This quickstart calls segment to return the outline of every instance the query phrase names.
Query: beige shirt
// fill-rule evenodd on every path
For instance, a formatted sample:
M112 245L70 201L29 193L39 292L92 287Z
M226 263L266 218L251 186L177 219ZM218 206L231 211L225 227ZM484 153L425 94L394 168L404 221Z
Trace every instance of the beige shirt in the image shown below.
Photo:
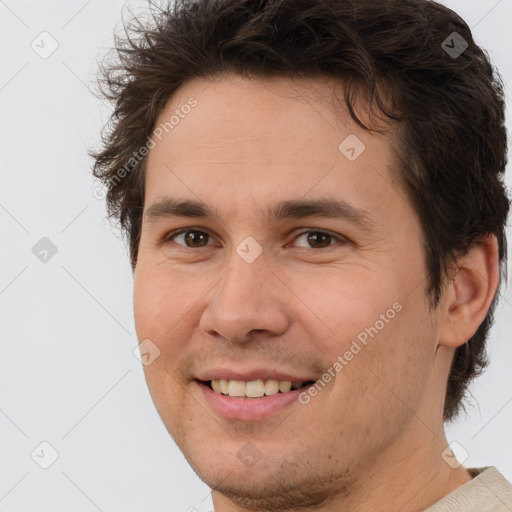
M473 477L473 479L462 486L454 490L432 506L428 508L425 512L512 512L512 484L506 480L502 474L494 467L484 467L482 468L468 468L468 470Z

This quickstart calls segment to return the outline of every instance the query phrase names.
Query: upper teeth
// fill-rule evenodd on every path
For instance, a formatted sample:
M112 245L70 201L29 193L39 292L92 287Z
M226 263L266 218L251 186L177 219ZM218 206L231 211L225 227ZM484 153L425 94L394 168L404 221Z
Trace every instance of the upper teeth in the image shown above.
M219 393L233 397L248 397L255 398L265 396L274 395L279 392L284 393L290 391L290 389L298 389L305 383L301 382L279 381L272 379L264 381L260 379L247 382L243 381L220 379L212 379L211 383L213 390Z

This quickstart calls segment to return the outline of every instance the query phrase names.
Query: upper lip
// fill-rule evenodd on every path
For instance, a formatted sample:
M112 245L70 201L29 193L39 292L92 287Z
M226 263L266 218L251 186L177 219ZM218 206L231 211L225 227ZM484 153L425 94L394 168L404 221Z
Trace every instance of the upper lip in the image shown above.
M305 376L297 374L284 372L281 370L274 370L266 367L264 368L255 368L245 371L236 371L226 368L218 368L207 370L198 374L196 379L203 381L218 380L222 379L244 381L252 381L260 379L265 381L272 379L279 381L302 382L317 380L309 376Z

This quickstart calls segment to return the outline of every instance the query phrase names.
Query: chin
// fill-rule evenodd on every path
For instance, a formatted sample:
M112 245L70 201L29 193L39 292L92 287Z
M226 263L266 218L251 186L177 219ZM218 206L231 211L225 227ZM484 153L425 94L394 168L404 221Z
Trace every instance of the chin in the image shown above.
M201 480L212 489L213 495L221 495L235 504L248 510L276 512L294 511L326 505L333 499L333 488L337 494L344 485L343 480L338 473L321 471L322 466L327 467L318 461L314 464L310 459L305 463L297 457L290 457L291 461L284 454L274 451L272 458L262 454L258 460L250 458L250 450L241 453L239 459L233 447L240 445L236 442L227 442L224 449L218 447L213 451L211 444L189 452L184 446L180 446L185 457L192 468ZM319 463L318 469L312 469Z
M262 468L256 470L256 466L251 473L243 472L233 474L224 472L209 480L200 477L213 491L228 499L234 504L248 510L276 512L294 511L313 508L328 504L333 498L332 489L319 479L303 478L295 479L291 474L285 475L276 471L268 472Z

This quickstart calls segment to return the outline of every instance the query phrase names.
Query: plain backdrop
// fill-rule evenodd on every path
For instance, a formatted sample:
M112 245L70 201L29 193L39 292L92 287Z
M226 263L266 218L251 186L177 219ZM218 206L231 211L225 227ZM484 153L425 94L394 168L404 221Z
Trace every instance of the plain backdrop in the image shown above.
M0 512L184 511L211 511L211 493L190 468L165 429L153 405L143 375L142 366L132 352L137 345L132 312L132 276L126 249L118 232L107 222L104 202L91 175L91 161L86 151L96 145L111 109L90 93L98 57L112 45L113 31L121 28L122 14L129 19L128 7L136 14L145 10L145 2L61 0L46 1L0 0L0 163L2 175L0 194L1 253L0 286ZM486 373L473 384L469 416L447 427L449 441L457 441L469 454L466 467L495 466L512 482L512 367L512 294L506 288L489 342L491 364ZM461 14L474 30L475 38L488 52L504 78L508 95L512 84L512 1L453 0L445 3Z

